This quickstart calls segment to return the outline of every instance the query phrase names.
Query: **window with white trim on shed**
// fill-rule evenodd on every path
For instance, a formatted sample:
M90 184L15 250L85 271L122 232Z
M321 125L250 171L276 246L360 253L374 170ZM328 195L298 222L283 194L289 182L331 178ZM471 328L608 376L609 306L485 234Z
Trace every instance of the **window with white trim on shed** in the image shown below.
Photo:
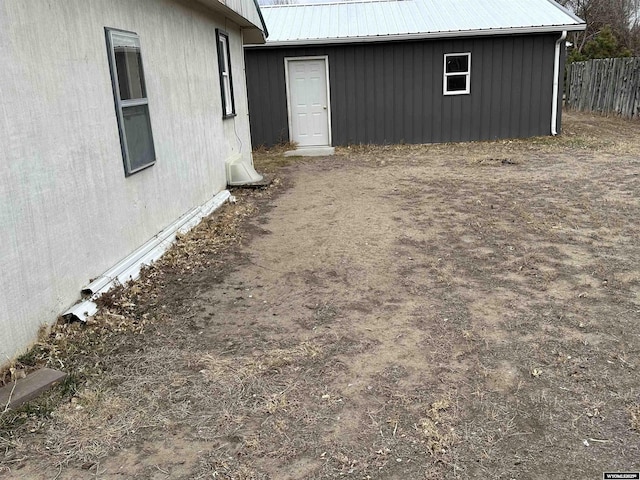
M140 40L137 34L115 29L105 28L108 50L108 56L118 125L125 172L127 176L137 172L154 164L156 160L141 53Z
M444 54L444 68L443 91L444 95L451 95L470 94L470 88L471 53L458 53L454 54Z
M217 48L218 58L222 105L223 118L231 117L235 115L235 106L234 99L229 46L229 37L227 33L216 28Z

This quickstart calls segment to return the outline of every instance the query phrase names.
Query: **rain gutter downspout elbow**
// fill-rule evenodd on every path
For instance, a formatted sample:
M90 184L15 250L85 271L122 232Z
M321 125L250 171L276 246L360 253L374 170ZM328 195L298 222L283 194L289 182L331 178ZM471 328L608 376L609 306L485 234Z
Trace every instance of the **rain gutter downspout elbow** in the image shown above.
M551 135L556 136L558 133L557 123L558 113L559 87L560 65L561 43L566 40L567 35L567 31L563 31L560 37L555 44L554 72L552 102L551 131Z

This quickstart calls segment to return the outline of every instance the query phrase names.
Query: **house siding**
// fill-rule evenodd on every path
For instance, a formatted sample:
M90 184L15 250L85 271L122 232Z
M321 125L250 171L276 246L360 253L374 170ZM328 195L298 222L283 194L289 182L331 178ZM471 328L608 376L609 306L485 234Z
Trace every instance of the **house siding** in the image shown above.
M226 187L225 160L236 154L250 158L251 152L241 31L235 23L193 2L153 0L68 0L61 2L33 0L0 2L0 204L0 231L3 241L0 250L0 367L35 341L39 326L50 324L79 298L80 289L191 209L206 202ZM127 178L124 171L105 40L105 26L135 32L140 38L156 157L156 164ZM228 120L222 119L215 32L216 26L229 32L237 116Z
M337 45L306 47L262 47L245 49L252 136L253 144L270 146L289 139L284 64L284 57L328 55L333 145L401 143L430 143L524 137L550 134L555 43L561 32L553 34L482 37L474 38ZM469 95L443 96L443 65L444 53L472 52L471 91Z

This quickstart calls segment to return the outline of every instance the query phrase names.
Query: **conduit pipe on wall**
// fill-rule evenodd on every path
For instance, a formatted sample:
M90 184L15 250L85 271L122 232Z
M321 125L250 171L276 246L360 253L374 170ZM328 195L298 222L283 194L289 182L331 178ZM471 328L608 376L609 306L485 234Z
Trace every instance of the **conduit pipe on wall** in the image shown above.
M567 35L567 31L563 31L562 34L555 44L554 71L553 83L552 106L551 129L551 134L555 137L558 133L557 125L558 111L559 89L560 65L561 44L566 40Z

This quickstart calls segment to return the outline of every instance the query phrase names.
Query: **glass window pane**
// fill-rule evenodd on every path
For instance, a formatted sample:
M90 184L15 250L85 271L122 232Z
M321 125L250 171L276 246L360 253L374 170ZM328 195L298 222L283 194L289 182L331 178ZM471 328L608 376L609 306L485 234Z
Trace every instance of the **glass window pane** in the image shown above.
M233 113L233 108L232 97L231 93L230 80L228 76L225 76L223 79L224 84L225 104L225 114L229 115Z
M232 116L235 112L233 96L233 91L231 65L228 36L224 33L216 30L218 51L218 57L220 78L220 82L222 102L222 111L223 117Z
M146 98L146 95L139 39L119 34L114 33L112 38L114 52L116 63L116 68L120 92L121 100L125 100L142 98Z
M447 77L447 91L449 92L466 91L467 87L467 79L466 75L454 75Z
M155 156L148 108L147 104L138 106L126 107L122 108L124 128L126 137L126 145L130 168L133 171L151 163L155 160Z
M451 56L447 57L446 68L446 73L453 73L468 72L468 68L469 58L466 54L462 56Z
M220 61L221 70L222 74L227 74L228 72L228 64L227 66L228 58L228 54L226 42L224 37L220 37L220 41L221 63Z

